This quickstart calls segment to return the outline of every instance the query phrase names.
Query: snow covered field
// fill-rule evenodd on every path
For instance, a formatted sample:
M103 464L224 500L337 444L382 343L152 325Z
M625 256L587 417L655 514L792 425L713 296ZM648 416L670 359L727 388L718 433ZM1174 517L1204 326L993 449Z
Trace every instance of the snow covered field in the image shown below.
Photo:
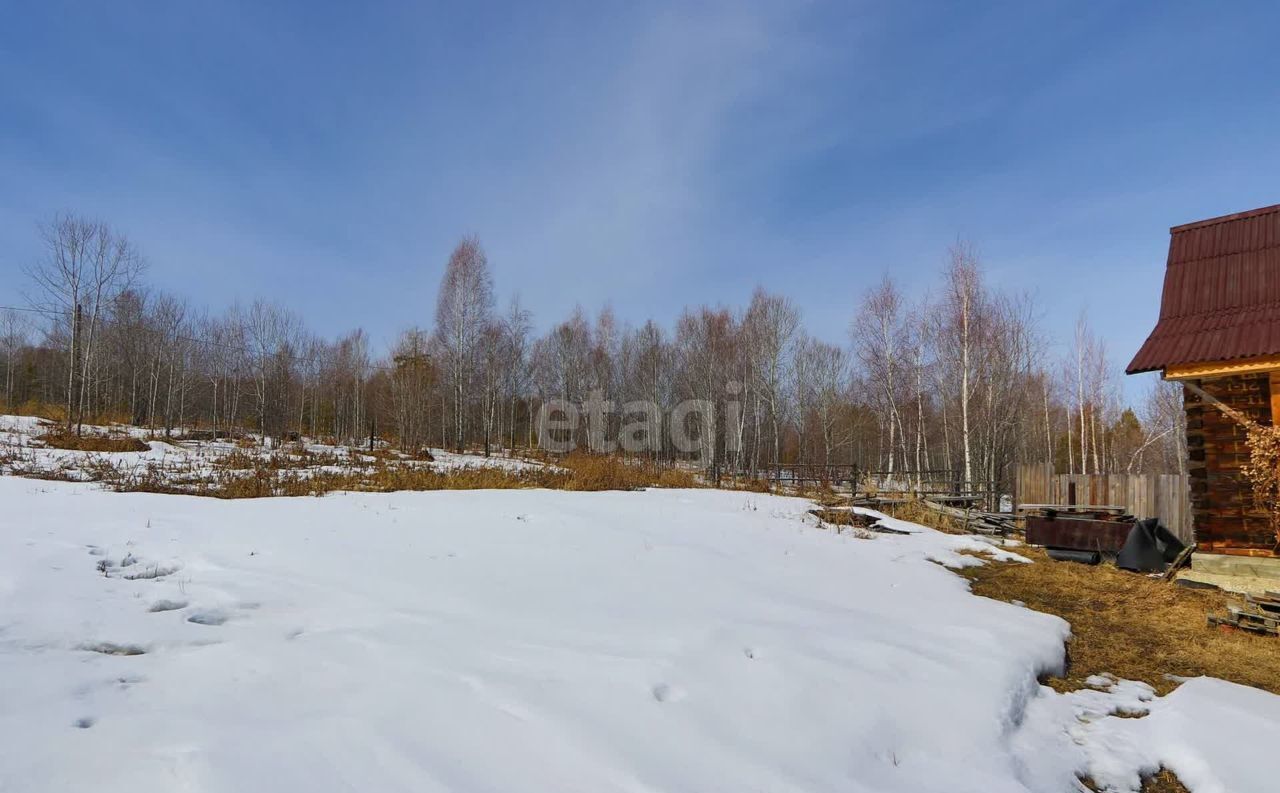
M1138 774L1166 764L1197 793L1268 791L1275 787L1250 773L1280 740L1280 697L1218 681L1196 678L1159 700L1142 684L1098 678L1098 689L1062 696L1036 683L1037 674L1060 667L1068 625L1054 617L970 595L965 582L941 566L978 563L956 551L990 549L981 542L893 522L916 533L863 539L818 528L803 500L707 490L582 493L546 491L449 491L227 501L181 496L107 493L90 485L0 477L0 791L690 791L1072 791L1079 773L1117 790L1137 789Z
M127 425L103 426L85 425L84 432L89 435L128 436L145 441L147 451L125 452L89 452L48 447L40 438L41 434L59 429L53 422L30 416L0 415L0 472L81 481L100 481L106 474L112 479L147 476L171 485L212 479L218 469L234 477L238 467L246 477L253 462L287 461L292 474L303 477L323 472L337 473L364 469L376 463L440 471L453 471L469 468L497 468L513 471L542 467L541 463L509 457L459 454L433 448L431 461L412 459L391 451L377 459L358 448L332 445L306 440L273 450L255 444L241 445L229 440L202 441L153 439L146 429Z

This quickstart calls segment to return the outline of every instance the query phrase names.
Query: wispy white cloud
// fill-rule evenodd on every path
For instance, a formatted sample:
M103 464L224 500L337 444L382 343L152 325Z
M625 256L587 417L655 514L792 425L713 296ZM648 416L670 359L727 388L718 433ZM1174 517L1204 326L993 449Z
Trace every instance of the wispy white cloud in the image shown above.
M475 5L448 8L389 2L376 8L246 5L65 15L27 10L0 33L0 300L17 296L17 266L35 256L34 220L70 208L112 220L136 238L153 260L153 280L210 307L260 294L295 306L328 333L362 323L379 339L410 323L427 324L442 264L460 234L480 232L495 264L500 292L520 291L543 325L556 321L579 302L594 309L608 300L625 319L670 318L685 303L741 303L758 281L799 300L815 333L839 341L859 291L888 269L922 292L958 233L977 240L995 278L1016 288L1038 287L1067 326L1086 301L1118 351L1139 342L1154 311L1165 226L1269 201L1273 94L1258 63L1276 60L1263 25L1206 20L1193 9L1081 8L1075 3L969 5L712 0L708 2ZM1190 106L1180 86L1212 85ZM1150 310L1135 309L1135 291L1143 290Z

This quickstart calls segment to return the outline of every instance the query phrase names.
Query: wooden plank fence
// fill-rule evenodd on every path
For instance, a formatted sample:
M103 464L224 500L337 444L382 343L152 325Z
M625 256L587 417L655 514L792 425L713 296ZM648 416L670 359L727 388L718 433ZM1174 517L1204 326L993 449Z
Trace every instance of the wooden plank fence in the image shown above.
M1023 504L1094 505L1113 505L1125 507L1126 512L1140 519L1154 517L1186 543L1193 541L1193 524L1189 501L1189 483L1187 475L1169 474L1055 474L1049 464L1024 464L1017 467L1014 497L1015 510Z

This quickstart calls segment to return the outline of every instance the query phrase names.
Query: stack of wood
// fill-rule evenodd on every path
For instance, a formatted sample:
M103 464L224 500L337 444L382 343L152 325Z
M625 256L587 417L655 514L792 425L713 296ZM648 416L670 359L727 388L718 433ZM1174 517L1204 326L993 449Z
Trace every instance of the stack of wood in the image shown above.
M971 508L959 508L928 499L922 499L921 503L928 508L953 519L968 532L992 536L1004 536L1018 530L1015 516L1010 513L987 512Z
M1246 595L1244 605L1229 605L1226 615L1211 614L1207 616L1208 625L1227 630L1241 630L1273 636L1280 635L1280 592L1267 591L1263 596Z
M881 496L861 495L851 499L852 506L891 511L895 507L907 504L917 504L952 519L967 532L992 536L1004 536L1019 530L1014 514L982 511L970 505L978 499L974 497L943 497L966 505L962 507L940 501L934 498L903 495L887 495Z

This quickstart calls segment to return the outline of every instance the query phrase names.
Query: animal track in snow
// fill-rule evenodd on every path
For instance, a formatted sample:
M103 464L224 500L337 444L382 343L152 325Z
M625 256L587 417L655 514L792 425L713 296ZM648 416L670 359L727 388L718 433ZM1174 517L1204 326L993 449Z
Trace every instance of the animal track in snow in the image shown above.
M176 563L160 564L138 565L143 568L125 575L122 577L127 580L144 580L159 579L175 573L181 569L181 565Z
M220 626L227 622L230 617L227 613L217 609L207 609L194 612L187 618L187 622L201 625L212 626Z
M652 694L655 700L662 703L671 702L677 702L682 700L687 696L687 692L683 688L664 683L653 686Z
M144 646L135 644L119 644L111 642L98 642L94 643L87 643L80 645L79 649L85 650L107 655L124 656L134 656L146 654L147 650Z
M224 642L218 639L202 639L192 641L184 642L183 646L198 648L208 647L223 644Z
M178 561L154 562L141 558L130 552L118 561L105 557L105 550L97 546L88 546L90 556L100 557L95 565L99 572L108 577L118 577L128 580L142 580L161 579L181 570L183 565Z
M98 690L111 689L125 691L137 684L144 682L145 678L139 675L119 675L109 678L99 679L81 684L74 689L74 695L78 698L88 697Z
M73 725L77 728L82 729L87 729L91 727L96 723L96 719L92 717L83 717L76 720Z
M178 600L161 599L152 604L147 611L154 613L179 610L187 607L188 601Z

